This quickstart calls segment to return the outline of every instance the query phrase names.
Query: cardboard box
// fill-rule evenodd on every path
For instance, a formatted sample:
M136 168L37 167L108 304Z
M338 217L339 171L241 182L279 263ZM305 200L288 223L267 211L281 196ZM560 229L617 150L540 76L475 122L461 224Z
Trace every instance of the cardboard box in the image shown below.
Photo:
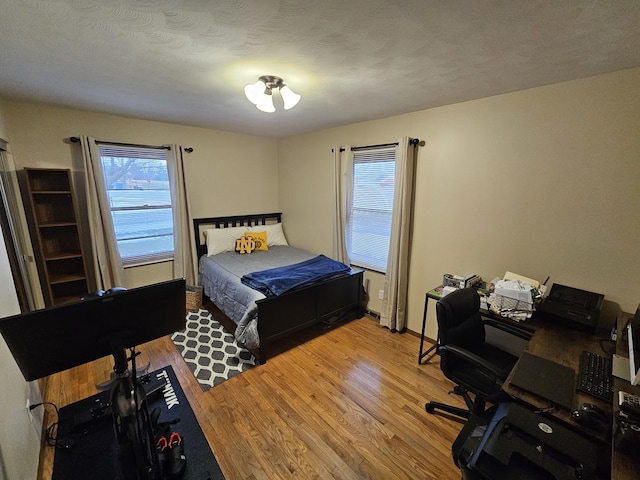
M443 277L443 287L451 287L459 289L460 288L464 288L465 277L459 276L460 275L445 274Z

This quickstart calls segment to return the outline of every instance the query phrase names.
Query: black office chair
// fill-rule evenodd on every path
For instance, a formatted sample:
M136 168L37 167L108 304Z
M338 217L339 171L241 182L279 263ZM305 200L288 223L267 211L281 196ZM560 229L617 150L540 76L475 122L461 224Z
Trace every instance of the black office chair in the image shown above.
M457 384L452 392L461 395L465 401L467 410L435 401L428 402L425 406L426 411L433 414L438 409L468 420L472 412L482 416L486 401L499 396L503 382L519 358L485 342L485 325L493 327L525 340L530 340L531 333L512 325L490 319L483 320L480 314L480 298L474 287L455 291L440 299L436 305L436 309L439 332L439 344L437 350L441 357L440 366L445 376ZM473 393L476 398L472 401L469 393Z

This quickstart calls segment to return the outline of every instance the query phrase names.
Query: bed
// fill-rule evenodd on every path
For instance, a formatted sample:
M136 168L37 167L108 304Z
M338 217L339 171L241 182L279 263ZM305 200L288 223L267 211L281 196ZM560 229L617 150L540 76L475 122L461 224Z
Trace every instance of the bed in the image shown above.
M199 281L204 289L204 293L236 326L234 334L239 343L258 353L260 363L267 362L263 346L277 339L321 322L329 323L363 317L364 313L363 271L348 268L343 272L327 273L323 279L305 283L281 294L268 296L242 283L241 279L253 272L295 264L305 264L318 260L314 254L288 245L282 230L282 213L267 213L251 215L199 218L193 220L199 271ZM226 248L229 241L235 241L245 230L255 232L267 231L268 244L267 251L256 251L246 256Z

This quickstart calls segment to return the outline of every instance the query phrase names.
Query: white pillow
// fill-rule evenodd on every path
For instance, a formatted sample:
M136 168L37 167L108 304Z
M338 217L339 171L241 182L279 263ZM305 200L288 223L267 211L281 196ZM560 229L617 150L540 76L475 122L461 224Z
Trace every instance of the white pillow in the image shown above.
M277 224L261 225L255 225L247 228L246 231L253 232L258 232L267 231L267 246L289 246L283 231L282 227L282 223L275 223Z
M236 240L244 235L247 230L247 227L230 227L228 228L218 228L208 229L204 231L207 248L207 256L209 256L228 251L235 251Z

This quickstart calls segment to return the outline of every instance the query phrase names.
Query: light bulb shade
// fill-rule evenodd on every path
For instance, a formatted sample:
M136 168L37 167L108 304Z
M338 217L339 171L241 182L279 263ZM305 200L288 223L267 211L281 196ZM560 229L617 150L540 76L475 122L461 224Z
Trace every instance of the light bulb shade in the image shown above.
M253 104L258 105L262 101L265 96L266 84L260 80L255 83L247 85L244 90L246 96Z
M284 102L284 109L287 110L293 107L300 101L301 97L300 95L293 92L287 85L280 88L280 92Z
M264 94L263 93L262 97L256 105L257 108L262 111L267 113L271 113L275 112L275 108L273 102L272 95Z

